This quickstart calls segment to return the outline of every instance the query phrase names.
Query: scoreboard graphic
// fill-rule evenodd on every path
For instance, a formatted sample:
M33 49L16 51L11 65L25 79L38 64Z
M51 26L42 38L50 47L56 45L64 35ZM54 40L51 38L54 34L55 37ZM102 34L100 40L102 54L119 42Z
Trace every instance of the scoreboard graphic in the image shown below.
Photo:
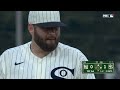
M93 73L97 74L108 73L113 73L114 71L114 62L112 61L83 61L82 64L82 72L85 73Z

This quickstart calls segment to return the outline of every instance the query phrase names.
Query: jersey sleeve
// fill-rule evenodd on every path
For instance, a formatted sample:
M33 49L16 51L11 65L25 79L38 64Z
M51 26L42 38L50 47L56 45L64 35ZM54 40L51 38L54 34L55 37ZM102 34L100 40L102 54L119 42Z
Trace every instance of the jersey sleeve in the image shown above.
M5 61L7 60L5 60L8 52L6 50L5 53L4 51L0 57L0 79L4 79L5 77L5 67L6 69L5 65Z
M0 79L4 79L4 76L2 67L2 63L0 61Z
M77 79L95 79L95 75L93 74L87 73L83 73L83 69L82 62L84 61L88 61L88 60L84 54L80 52L78 55L77 62L77 66L76 64L77 68L76 71L77 75Z

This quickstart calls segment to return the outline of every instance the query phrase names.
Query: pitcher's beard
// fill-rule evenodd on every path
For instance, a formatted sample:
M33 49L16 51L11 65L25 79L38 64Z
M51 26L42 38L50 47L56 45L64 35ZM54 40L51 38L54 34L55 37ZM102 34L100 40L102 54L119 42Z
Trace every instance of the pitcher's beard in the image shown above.
M54 50L55 50L58 45L59 41L60 38L58 38L54 40L45 40L41 38L41 37L36 34L38 33L34 33L34 40L35 42L43 51L50 52Z

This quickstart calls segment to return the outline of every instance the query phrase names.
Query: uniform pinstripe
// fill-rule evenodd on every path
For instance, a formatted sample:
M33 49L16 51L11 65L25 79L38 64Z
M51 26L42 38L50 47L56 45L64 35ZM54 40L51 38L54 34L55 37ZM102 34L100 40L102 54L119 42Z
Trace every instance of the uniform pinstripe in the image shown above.
M59 11L48 11L50 12L46 11L34 11L30 12L30 13L29 17L28 22L33 24L40 23L53 22L60 22L60 15ZM40 17L39 15L40 13ZM31 13L32 13L32 14L31 15ZM36 16L36 14L37 14L37 15ZM33 22L35 23L32 23Z
M0 78L9 79L54 79L54 77L69 79L93 79L95 78L93 74L83 74L82 71L82 61L87 61L87 59L81 51L75 48L73 48L69 46L65 45L61 43L59 43L57 48L52 52L46 56L42 58L39 58L32 53L30 49L30 43L32 42L29 42L25 44L14 48L9 49L4 52L3 53L0 57ZM16 63L20 63L22 64L16 65L15 66L15 61ZM73 70L74 68L74 75L71 70ZM23 63L21 63L22 61ZM53 71L53 75L52 73Z

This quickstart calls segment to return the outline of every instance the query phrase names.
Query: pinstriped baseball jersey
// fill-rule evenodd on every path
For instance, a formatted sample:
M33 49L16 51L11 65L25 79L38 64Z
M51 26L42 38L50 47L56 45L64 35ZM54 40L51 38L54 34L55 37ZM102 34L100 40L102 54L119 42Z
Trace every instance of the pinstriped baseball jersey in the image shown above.
M0 78L7 79L95 79L95 78L94 74L83 74L82 71L82 61L87 61L87 59L81 51L77 49L61 43L58 44L57 48L46 56L42 58L40 58L34 55L31 51L30 46L31 42L29 42L25 44L14 48L9 49L4 52L3 53L0 58Z

